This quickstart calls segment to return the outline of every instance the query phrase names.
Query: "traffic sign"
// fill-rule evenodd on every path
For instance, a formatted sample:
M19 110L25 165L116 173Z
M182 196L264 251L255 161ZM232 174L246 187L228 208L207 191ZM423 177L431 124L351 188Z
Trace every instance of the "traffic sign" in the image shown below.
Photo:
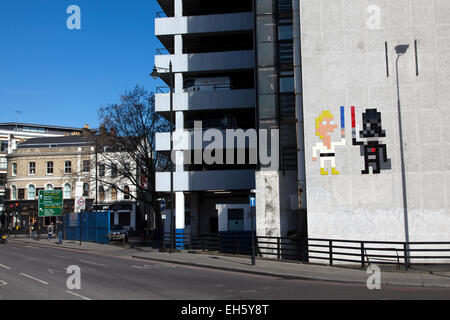
M56 216L61 216L63 209L63 196L61 190L40 190L39 193L39 217Z
M254 196L250 196L250 205L251 207L255 207L256 205L256 200Z
M75 201L76 210L85 210L86 208L86 201L84 197L77 197Z
M166 203L164 199L160 200L160 207L161 211L164 211L166 208Z

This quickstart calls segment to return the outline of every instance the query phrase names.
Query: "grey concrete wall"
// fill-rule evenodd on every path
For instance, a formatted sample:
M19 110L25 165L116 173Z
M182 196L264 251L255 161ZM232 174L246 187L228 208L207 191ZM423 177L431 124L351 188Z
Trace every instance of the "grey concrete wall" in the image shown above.
M410 241L449 240L450 216L450 97L450 0L300 0L302 53L308 219L309 237L378 240L405 240L405 230L402 187L395 65L396 57L394 47L399 44L410 44L409 50L399 61L400 88L406 170L406 179L409 237ZM388 157L392 162L392 170L382 170L380 174L362 174L364 160L360 153L360 147L352 145L350 107L355 105L357 131L362 129L362 113L369 108L375 108L381 113L382 125L387 137L379 139L386 144ZM312 147L321 141L315 132L315 120L323 110L328 110L334 114L338 127L340 123L339 106L345 106L346 136L346 146L336 146L336 166L340 174L324 176L320 172L320 159L312 162ZM414 40L417 40L419 74L416 75ZM389 77L386 72L385 41L388 47ZM340 141L339 126L332 136L332 141ZM379 27L368 22L376 22L379 17Z
M256 232L258 236L279 237L286 237L289 231L294 231L297 229L298 217L298 209L297 179L296 171L288 171L284 174L278 171L263 171L255 172L256 186Z

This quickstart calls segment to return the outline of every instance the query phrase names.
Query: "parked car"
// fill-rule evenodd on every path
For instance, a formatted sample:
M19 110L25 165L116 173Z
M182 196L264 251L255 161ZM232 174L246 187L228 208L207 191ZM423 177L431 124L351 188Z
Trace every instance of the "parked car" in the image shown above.
M109 235L108 233L108 239L109 237L110 241L118 240L122 240L123 235L125 238L125 242L128 242L128 230L126 230L123 226L119 225L112 225L110 231Z

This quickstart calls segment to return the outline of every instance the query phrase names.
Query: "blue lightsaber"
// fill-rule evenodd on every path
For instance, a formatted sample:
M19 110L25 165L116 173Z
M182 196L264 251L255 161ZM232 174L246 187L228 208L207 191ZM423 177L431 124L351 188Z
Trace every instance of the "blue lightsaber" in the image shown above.
M340 109L341 126L341 129L345 129L345 117L344 106L341 106Z

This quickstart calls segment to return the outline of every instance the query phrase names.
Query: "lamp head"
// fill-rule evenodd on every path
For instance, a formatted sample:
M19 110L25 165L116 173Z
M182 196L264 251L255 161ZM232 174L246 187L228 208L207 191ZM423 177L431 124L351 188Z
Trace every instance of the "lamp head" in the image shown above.
M157 80L158 79L160 75L156 67L154 67L153 72L150 74L151 78L152 76L154 80Z
M402 55L406 53L409 47L408 43L403 45L397 45L395 48L397 55Z

